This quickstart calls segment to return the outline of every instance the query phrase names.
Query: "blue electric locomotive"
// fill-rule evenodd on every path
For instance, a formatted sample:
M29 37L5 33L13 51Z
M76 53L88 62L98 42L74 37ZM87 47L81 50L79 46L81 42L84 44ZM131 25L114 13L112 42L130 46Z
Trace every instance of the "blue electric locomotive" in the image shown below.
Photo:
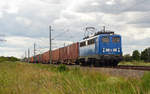
M103 66L117 66L118 62L122 60L122 53L121 40L121 36L116 34L113 33L115 32L98 32L98 33L91 37L89 37L79 42L79 61L80 61L82 65Z

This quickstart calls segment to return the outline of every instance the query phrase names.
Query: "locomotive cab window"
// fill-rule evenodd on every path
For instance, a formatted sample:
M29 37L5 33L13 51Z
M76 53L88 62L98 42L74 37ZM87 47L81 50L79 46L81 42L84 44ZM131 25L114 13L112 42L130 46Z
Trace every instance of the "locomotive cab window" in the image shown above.
M103 38L102 36L102 42L107 43L109 42L109 37L108 36L104 36Z
M95 38L93 39L88 40L88 45L94 44L95 42Z
M80 47L86 46L86 42L85 41L80 43Z
M120 42L120 37L114 37L111 39L113 40L111 41L115 43Z

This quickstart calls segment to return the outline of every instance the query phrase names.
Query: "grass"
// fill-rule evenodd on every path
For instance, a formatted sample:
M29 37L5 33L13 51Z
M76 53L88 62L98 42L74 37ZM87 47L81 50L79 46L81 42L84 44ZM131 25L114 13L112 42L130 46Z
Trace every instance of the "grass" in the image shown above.
M147 73L140 79L129 78L115 77L109 75L103 74L101 74L97 72L86 70L82 70L78 67L77 67L70 69L65 66L66 65L61 65L57 67L50 65L32 64L22 63L16 62L18 63L10 62L6 62L4 63L0 63L0 94L150 94L150 73Z
M120 65L129 65L142 66L150 66L150 62L139 61L135 61L129 62L123 61L118 64Z

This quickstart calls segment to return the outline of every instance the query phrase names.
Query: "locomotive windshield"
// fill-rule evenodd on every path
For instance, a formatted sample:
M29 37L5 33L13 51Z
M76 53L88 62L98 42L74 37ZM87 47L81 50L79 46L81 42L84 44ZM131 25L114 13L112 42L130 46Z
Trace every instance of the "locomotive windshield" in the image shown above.
M114 37L111 39L113 40L111 41L115 43L120 42L120 37Z
M85 41L80 43L80 47L86 46L86 42Z
M94 44L95 42L95 38L93 39L88 40L88 45Z
M105 36L102 38L102 42L107 43L109 42L109 37L107 36Z

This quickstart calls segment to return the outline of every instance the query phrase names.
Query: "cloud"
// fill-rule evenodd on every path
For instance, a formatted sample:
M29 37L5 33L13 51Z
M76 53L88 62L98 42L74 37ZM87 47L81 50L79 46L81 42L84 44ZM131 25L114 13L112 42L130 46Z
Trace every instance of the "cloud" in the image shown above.
M128 20L128 24L133 25L136 27L145 28L149 28L150 26L150 20L149 16L150 12L149 11L145 12L140 13L142 12L132 13L132 17L131 18L135 17L133 18L135 19L131 19L129 22Z
M52 31L53 44L52 47L54 48L63 47L65 42L66 45L75 42L82 40L84 33L85 27L89 26L93 26L97 28L97 31L101 30L105 24L106 28L114 31L118 34L122 35L123 41L123 49L124 53L131 53L135 49L143 50L144 48L149 46L150 36L149 38L150 32L150 22L149 15L150 5L149 7L150 1L148 0L105 0L107 1L101 0L10 0L3 0L0 4L0 34L5 34L7 42L1 43L0 47L1 55L9 56L12 55L19 57L21 57L28 48L31 48L31 53L33 53L33 43L35 42L38 50L41 50L41 52L48 50L49 42L49 25L51 25L53 30Z
M131 12L141 11L139 12L148 11L149 11L150 7L149 5L150 1L146 0L129 0L131 1L127 0L106 0L108 1L100 0L88 0L87 2L77 8L76 11L83 12L100 12L112 14L116 14L121 13L128 12L132 11Z

